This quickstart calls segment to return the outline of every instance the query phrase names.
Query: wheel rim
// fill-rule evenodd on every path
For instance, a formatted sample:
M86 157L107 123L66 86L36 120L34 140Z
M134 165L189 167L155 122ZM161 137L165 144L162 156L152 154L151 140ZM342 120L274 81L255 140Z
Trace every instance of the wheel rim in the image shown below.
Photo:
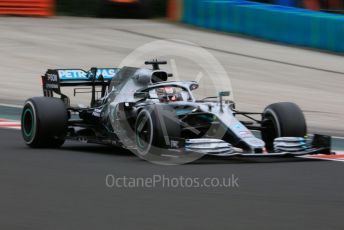
M31 138L33 134L35 125L35 122L32 110L30 109L32 108L26 108L23 114L22 121L22 127L24 135L28 138Z
M146 112L145 114L141 116L138 120L136 127L136 134L135 132L136 142L137 148L140 155L146 155L149 151L151 147L152 143L153 135L152 121L150 117Z

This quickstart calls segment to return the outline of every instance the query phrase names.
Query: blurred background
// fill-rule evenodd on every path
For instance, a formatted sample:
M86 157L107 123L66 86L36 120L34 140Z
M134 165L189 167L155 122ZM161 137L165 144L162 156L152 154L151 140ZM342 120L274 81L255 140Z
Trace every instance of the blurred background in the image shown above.
M249 1L254 1L264 3L281 5L283 6L298 7L313 10L323 11L325 12L338 13L342 14L344 13L343 8L344 10L344 1L342 0L251 0Z
M60 14L64 15L83 16L111 17L128 17L139 18L158 17L162 17L166 15L166 11L167 1L165 0L56 0L56 11Z
M1 14L20 15L57 15L82 16L113 17L134 17L138 18L157 17L164 17L167 12L167 6L173 4L176 2L185 2L181 0L27 0L23 1L15 0L0 0L0 10ZM335 13L343 14L344 6L344 0L247 0L249 1L293 7L303 8L313 10ZM40 13L34 12L34 8L40 9ZM241 0L233 0L236 1L243 1ZM184 0L190 2L191 0ZM47 8L44 10L41 8Z

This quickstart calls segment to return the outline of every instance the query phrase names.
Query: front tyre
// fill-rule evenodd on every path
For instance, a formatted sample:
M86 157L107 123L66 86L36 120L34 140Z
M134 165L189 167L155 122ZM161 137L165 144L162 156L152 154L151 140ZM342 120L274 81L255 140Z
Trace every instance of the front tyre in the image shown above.
M152 147L154 140L153 141L154 135L154 127L153 120L151 114L148 110L144 109L139 114L136 121L135 128L135 140L138 154L143 157L147 155L150 151Z
M142 109L139 113L136 120L135 127L135 139L137 150L138 155L143 158L147 158L148 156L152 156L162 155L171 145L172 139L176 138L180 138L181 132L181 128L180 123L173 110L167 106L154 105L148 108Z
M64 103L60 99L49 97L35 97L27 100L24 105L21 118L21 129L23 138L26 144L31 147L35 148L48 147L55 148L59 147L64 143L67 130L68 114Z
M305 118L303 113L300 108L296 104L289 102L281 102L272 104L266 107L263 113L262 122L262 140L266 143L266 147L268 151L272 151L274 139L278 137L302 137L306 136L307 132L307 128Z

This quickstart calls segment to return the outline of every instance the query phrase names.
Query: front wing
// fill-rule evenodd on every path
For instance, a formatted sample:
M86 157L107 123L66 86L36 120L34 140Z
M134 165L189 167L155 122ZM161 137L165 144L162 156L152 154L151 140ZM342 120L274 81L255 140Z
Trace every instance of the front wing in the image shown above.
M273 152L264 151L261 153L255 153L243 150L239 148L234 147L230 144L222 140L218 139L211 139L206 138L196 139L185 139L180 146L180 140L175 142L171 141L172 144L178 142L178 148L182 150L185 154L192 153L196 153L204 155L222 156L226 156L228 157L232 156L255 157L289 157L306 155L313 154L334 154L331 150L331 137L322 135L315 134L311 140L303 138L295 137L290 137L276 138L274 144L275 148Z

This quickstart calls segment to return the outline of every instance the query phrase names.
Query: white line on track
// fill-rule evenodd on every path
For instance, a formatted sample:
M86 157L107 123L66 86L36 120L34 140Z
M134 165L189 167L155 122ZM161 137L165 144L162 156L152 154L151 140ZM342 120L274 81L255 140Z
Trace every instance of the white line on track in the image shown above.
M4 106L16 108L21 108L24 106L20 105L8 104L4 103L0 103L0 106Z

